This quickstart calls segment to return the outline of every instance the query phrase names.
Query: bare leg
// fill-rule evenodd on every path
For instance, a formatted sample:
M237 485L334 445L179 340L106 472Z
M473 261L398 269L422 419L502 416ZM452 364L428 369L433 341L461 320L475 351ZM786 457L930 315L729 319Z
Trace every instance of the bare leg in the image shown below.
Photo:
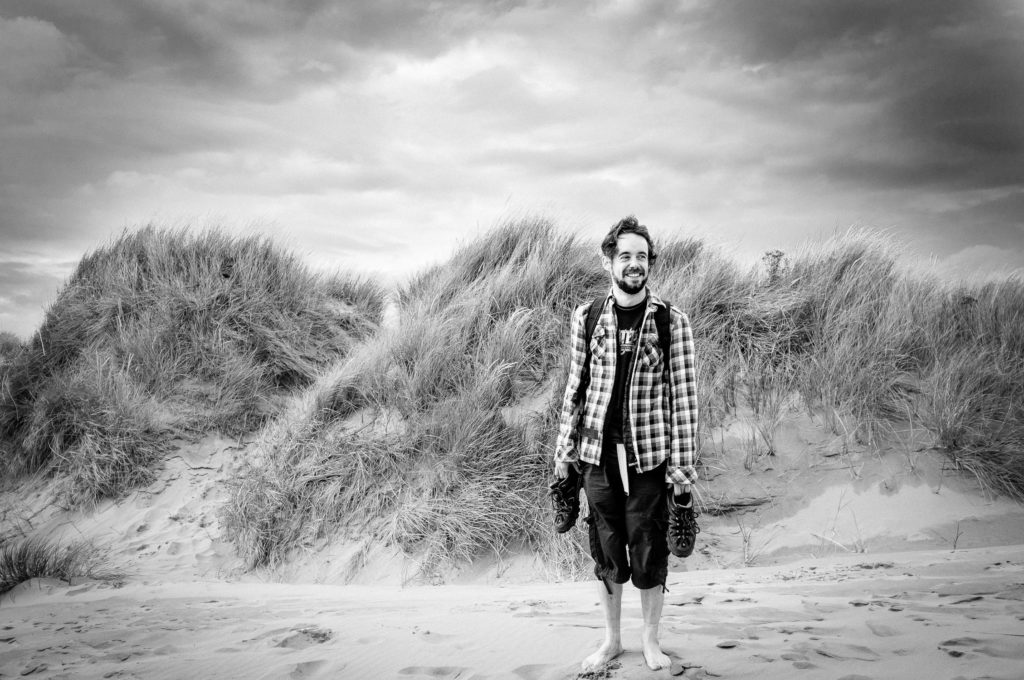
M640 591L643 617L642 649L645 660L650 669L655 670L668 667L672 664L670 658L662 652L658 638L660 621L664 602L664 589L660 586L651 587Z
M599 667L620 655L623 650L621 643L621 609L623 588L622 584L608 583L611 593L607 592L604 583L600 584L600 590L605 618L606 628L606 633L604 642L596 651L585 659L581 665L584 671L593 670Z

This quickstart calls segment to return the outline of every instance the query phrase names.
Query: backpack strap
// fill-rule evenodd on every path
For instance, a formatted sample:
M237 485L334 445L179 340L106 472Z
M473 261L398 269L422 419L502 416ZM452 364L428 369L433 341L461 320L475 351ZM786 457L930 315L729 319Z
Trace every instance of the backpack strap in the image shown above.
M666 301L662 300L665 306L657 308L654 316L659 342L662 352L666 375L670 369L669 357L670 355L671 337L671 305Z
M602 314L606 298L597 298L592 301L588 310L585 325L585 341L586 349L585 360L579 388L577 393L578 397L577 402L581 402L590 383L590 373L591 353L590 344L597 324ZM663 358L663 363L666 374L670 369L669 361L671 341L671 304L663 300L664 305L657 307L654 316L655 323Z
M592 301L588 310L585 325L585 359L576 396L577 405L581 410L590 381L591 350L590 346L592 337L605 306L606 296ZM663 357L663 373L664 379L668 379L670 370L669 351L671 344L671 305L667 302L663 301L665 305L657 307L654 317L656 328Z
M587 317L585 326L586 334L585 336L587 345L586 351L589 359L590 347L590 342L597 324L603 311L604 303L604 298L597 298L591 302Z
M577 403L581 403L589 386L590 378L591 351L590 344L597 324L603 311L604 303L604 298L597 298L592 301L588 310L585 325L585 359L577 396Z

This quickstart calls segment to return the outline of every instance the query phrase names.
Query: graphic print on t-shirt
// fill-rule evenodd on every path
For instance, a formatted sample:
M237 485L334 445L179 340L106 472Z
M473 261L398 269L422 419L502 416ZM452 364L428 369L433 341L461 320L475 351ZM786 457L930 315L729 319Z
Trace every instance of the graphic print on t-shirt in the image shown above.
M620 355L632 354L635 348L637 333L637 329L633 328L628 329L623 329L619 330L619 335L618 342Z

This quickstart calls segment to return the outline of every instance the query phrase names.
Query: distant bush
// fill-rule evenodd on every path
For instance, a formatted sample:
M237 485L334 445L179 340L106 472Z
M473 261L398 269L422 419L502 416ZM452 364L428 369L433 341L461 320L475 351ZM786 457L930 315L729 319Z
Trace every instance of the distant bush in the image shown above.
M44 470L66 478L69 502L79 503L119 494L150 479L168 431L179 430L242 432L256 428L279 409L283 393L311 383L319 372L377 326L384 291L368 281L318 277L285 252L262 237L236 237L214 230L197 234L149 227L128 234L84 257L50 308L39 331L6 369L6 388L0 398L0 439L6 452L3 464L8 475Z

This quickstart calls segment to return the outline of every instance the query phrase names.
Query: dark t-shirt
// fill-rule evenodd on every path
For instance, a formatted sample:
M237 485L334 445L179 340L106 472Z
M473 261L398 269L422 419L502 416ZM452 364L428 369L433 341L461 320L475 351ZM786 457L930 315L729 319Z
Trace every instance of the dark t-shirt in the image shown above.
M616 442L624 442L622 427L624 411L623 402L638 340L640 328L647 302L646 297L644 301L634 306L625 308L613 303L613 308L616 315L618 334L617 340L618 350L615 378L604 427L604 437Z

